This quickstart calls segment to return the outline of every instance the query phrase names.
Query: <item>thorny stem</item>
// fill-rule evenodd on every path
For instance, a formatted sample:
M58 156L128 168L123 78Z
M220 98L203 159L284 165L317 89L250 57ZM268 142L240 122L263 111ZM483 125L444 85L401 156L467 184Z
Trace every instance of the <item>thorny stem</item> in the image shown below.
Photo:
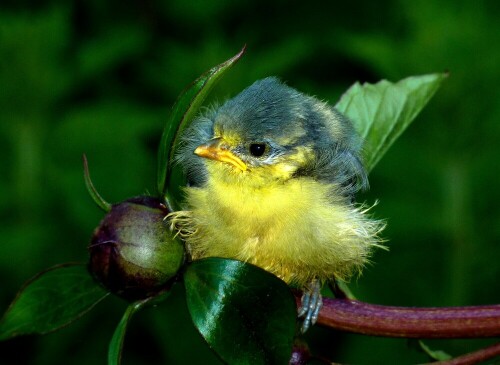
M500 336L500 305L457 307L435 307L423 308L386 306L364 303L356 300L324 298L322 308L319 314L317 323L334 329L367 335L390 337L419 338L480 338ZM435 363L445 365L458 365L473 364L500 355L500 343L484 349L446 361ZM296 293L296 303L300 307L300 295Z

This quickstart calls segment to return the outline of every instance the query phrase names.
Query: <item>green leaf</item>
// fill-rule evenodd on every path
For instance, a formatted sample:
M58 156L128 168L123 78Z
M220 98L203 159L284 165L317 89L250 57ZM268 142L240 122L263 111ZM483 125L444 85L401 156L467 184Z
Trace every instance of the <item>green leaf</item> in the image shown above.
M26 283L10 306L0 322L0 340L5 340L19 335L38 334L44 334L58 329L69 324L85 314L108 295L92 278L83 264L63 264L47 270L39 274Z
M364 140L364 160L367 171L371 171L392 144L411 123L441 85L447 74L430 74L426 75L410 77L395 83L383 80L375 84L362 84L356 83L345 93L335 107L352 120L355 128Z
M408 342L410 346L418 351L425 353L431 360L436 361L444 361L452 359L453 357L447 353L441 350L433 350L422 341L423 340L410 339Z
M186 182L181 170L179 166L173 165L172 160L179 145L179 137L183 130L188 127L198 111L206 97L216 83L229 68L242 57L245 51L245 46L238 54L221 64L213 68L201 76L190 85L180 96L173 107L172 111L164 129L161 139L158 152L158 177L157 184L160 195L165 197L165 201L171 210L178 208L178 201L181 195L180 187L185 186Z
M94 201L98 207L100 207L103 211L108 212L110 211L112 206L102 198L100 194L98 193L91 180L88 166L88 162L85 153L82 157L83 161L84 173L84 178L87 190L89 194Z
M441 350L433 350L423 342L424 341L418 340L419 344L423 351L434 360L439 361L443 361L452 359L452 356L445 352Z
M207 342L225 362L232 364L289 364L296 324L296 303L290 290L285 283L273 275L255 266L238 261L218 258L207 258L193 262L188 268L184 277L188 306L193 322Z
M144 305L150 301L150 298L144 300L135 302L129 305L126 310L115 331L110 342L108 353L108 365L115 365L120 364L121 360L122 350L125 336L128 325L134 313L141 309Z

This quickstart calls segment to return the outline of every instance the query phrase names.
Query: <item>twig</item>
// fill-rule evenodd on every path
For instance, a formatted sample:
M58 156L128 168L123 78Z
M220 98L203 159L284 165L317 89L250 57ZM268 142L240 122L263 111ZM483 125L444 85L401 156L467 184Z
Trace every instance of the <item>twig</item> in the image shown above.
M319 315L318 324L341 330L368 335L391 337L418 338L479 338L500 336L500 305L459 307L423 308L385 306L369 304L354 300L324 298L324 303ZM297 305L300 306L300 297L296 296Z
M493 345L474 352L451 359L445 361L433 362L432 365L467 365L476 364L483 361L500 357L500 343L498 343Z

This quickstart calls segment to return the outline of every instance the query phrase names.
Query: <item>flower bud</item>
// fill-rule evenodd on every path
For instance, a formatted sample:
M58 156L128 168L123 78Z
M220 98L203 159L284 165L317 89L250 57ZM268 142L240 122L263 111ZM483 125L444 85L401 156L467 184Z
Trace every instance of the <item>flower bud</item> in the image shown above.
M127 299L134 300L142 299L156 295L170 284L171 280L177 273L184 260L184 248L182 243L176 239L165 223L164 218L168 213L167 209L157 198L141 196L114 205L95 230L89 247L90 257L89 270L108 290Z

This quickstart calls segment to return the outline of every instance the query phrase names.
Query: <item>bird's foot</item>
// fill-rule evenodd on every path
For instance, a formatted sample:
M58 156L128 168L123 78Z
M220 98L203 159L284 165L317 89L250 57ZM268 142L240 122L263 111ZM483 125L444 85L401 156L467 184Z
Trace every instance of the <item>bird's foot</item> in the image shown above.
M306 332L310 326L315 324L318 318L318 315L323 303L321 293L321 285L318 279L314 279L304 290L301 300L301 308L299 309L298 316L304 318L301 330L302 334Z

